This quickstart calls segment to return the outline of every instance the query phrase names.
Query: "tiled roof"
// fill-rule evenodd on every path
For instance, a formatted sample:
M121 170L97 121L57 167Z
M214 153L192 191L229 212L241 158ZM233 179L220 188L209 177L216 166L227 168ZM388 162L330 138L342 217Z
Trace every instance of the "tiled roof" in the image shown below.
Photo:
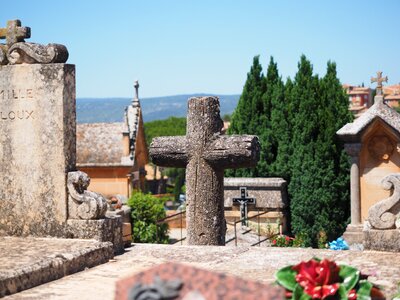
M396 84L398 85L384 86L383 88L383 92L385 95L388 94L392 94L397 92L397 94L400 90L400 84Z
M358 94L364 95L362 94L368 95L370 93L369 90L361 89L363 90L355 89L357 90L352 90L347 94L352 95L360 95Z
M127 131L126 125L123 123L94 123L90 124L77 124L77 166L132 166L133 162L128 156L124 156L123 141L123 132Z
M337 131L337 135L341 137L344 140L350 140L356 138L359 133L368 126L371 122L377 118L379 118L394 129L398 133L400 133L400 115L393 109L383 102L383 96L376 96L374 105L369 108L366 112L352 122L347 124Z
M391 94L386 96L385 95L385 100L400 100L400 94Z

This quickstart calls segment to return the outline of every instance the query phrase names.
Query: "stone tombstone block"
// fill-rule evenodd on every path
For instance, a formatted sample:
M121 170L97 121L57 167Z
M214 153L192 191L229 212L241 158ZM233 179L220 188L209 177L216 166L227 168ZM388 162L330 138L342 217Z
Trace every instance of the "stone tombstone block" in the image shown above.
M248 204L246 208L247 217L251 218L251 217L259 213L268 212L256 218L250 219L250 221L259 221L273 228L276 226L276 232L287 232L287 182L281 178L224 178L224 198L225 218L231 222L236 221L244 217L241 206L236 203L233 203L233 199L240 197L240 188L245 187L247 190L248 197L255 199L255 204Z
M232 199L239 196L239 187L246 187L250 198L251 197L256 198L255 208L283 210L287 204L287 190L286 192L287 182L281 178L224 178L224 207L229 208L233 206L233 202Z
M1 161L0 168L2 175L0 181L0 234L17 235L58 236L62 231L61 227L67 218L67 195L66 174L75 168L76 147L75 142L76 119L75 104L75 66L61 63L53 64L25 64L0 66L0 125L1 136L0 157Z
M174 263L165 263L121 280L116 283L116 289L115 300L164 299L205 300L224 299L228 300L239 299L284 299L285 297L283 288L276 286L272 286L239 278L221 273L213 272L196 268L191 266Z

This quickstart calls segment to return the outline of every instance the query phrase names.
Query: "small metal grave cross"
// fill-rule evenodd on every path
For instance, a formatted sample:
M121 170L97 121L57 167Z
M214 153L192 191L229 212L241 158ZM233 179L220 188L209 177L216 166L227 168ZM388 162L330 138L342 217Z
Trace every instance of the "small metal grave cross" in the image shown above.
M246 135L220 135L223 123L220 117L219 101L217 97L195 97L188 100L187 136L161 137L153 139L150 148L150 155L152 160L156 165L168 167L186 167L186 188L187 206L186 210L187 230L187 240L189 245L225 245L226 222L224 215L223 181L224 169L231 168L251 167L255 165L259 158L260 145L256 136Z
M247 226L248 224L248 219L247 221L248 213L248 204L254 204L256 203L256 199L254 198L248 198L247 188L245 187L240 187L240 198L234 198L232 199L233 203L239 203L240 205L240 209L241 217L242 223L241 221L242 226Z
M9 47L18 42L24 42L25 37L26 38L30 38L31 32L30 28L28 27L21 27L21 21L19 20L14 20L10 21L7 21L7 27L5 28L0 28L0 39L6 39L6 45Z
M371 83L377 82L376 95L382 95L382 87L383 87L382 83L388 81L388 76L382 77L382 72L380 71L377 72L377 78L371 77Z

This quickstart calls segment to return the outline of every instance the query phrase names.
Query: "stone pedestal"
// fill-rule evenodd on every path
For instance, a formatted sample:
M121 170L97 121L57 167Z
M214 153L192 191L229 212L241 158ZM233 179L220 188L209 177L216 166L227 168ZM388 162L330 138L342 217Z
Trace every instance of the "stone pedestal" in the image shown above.
M122 229L122 218L117 216L115 217L108 217L104 219L94 220L85 220L71 219L67 221L68 228L67 230L68 238L89 239L93 239L102 242L112 242L114 247L114 252L118 254L123 252Z
M367 250L389 251L394 252L400 252L400 229L382 230L369 229L363 232L364 244L364 248Z
M345 234L344 232L343 237L349 245L353 245L355 244L359 245L363 244L363 225L355 225L349 224L346 229Z
M64 236L64 226L67 219L67 197L66 174L75 168L76 146L75 77L75 66L66 64L24 64L0 66L0 133L1 137L0 154L0 171L1 175L0 184L0 235L11 235L24 236L28 235L43 236Z

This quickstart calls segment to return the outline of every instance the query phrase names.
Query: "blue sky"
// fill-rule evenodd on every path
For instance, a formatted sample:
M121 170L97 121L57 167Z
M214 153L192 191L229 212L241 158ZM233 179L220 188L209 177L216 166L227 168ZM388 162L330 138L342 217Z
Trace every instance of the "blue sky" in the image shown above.
M389 78L389 84L400 83L400 1L312 1L204 0L198 1L182 0L136 1L70 0L66 1L15 0L2 2L0 14L1 28L10 19L21 19L23 24L32 28L31 42L46 43L60 43L67 46L70 54L69 63L77 65L77 97L131 97L133 93L133 80L140 79L140 97L162 96L189 93L237 94L241 92L254 55L259 55L265 70L271 55L276 59L282 78L293 77L301 54L305 54L311 61L317 74L324 75L328 59L337 62L339 79L344 83L369 85L370 78L378 70L382 70Z

